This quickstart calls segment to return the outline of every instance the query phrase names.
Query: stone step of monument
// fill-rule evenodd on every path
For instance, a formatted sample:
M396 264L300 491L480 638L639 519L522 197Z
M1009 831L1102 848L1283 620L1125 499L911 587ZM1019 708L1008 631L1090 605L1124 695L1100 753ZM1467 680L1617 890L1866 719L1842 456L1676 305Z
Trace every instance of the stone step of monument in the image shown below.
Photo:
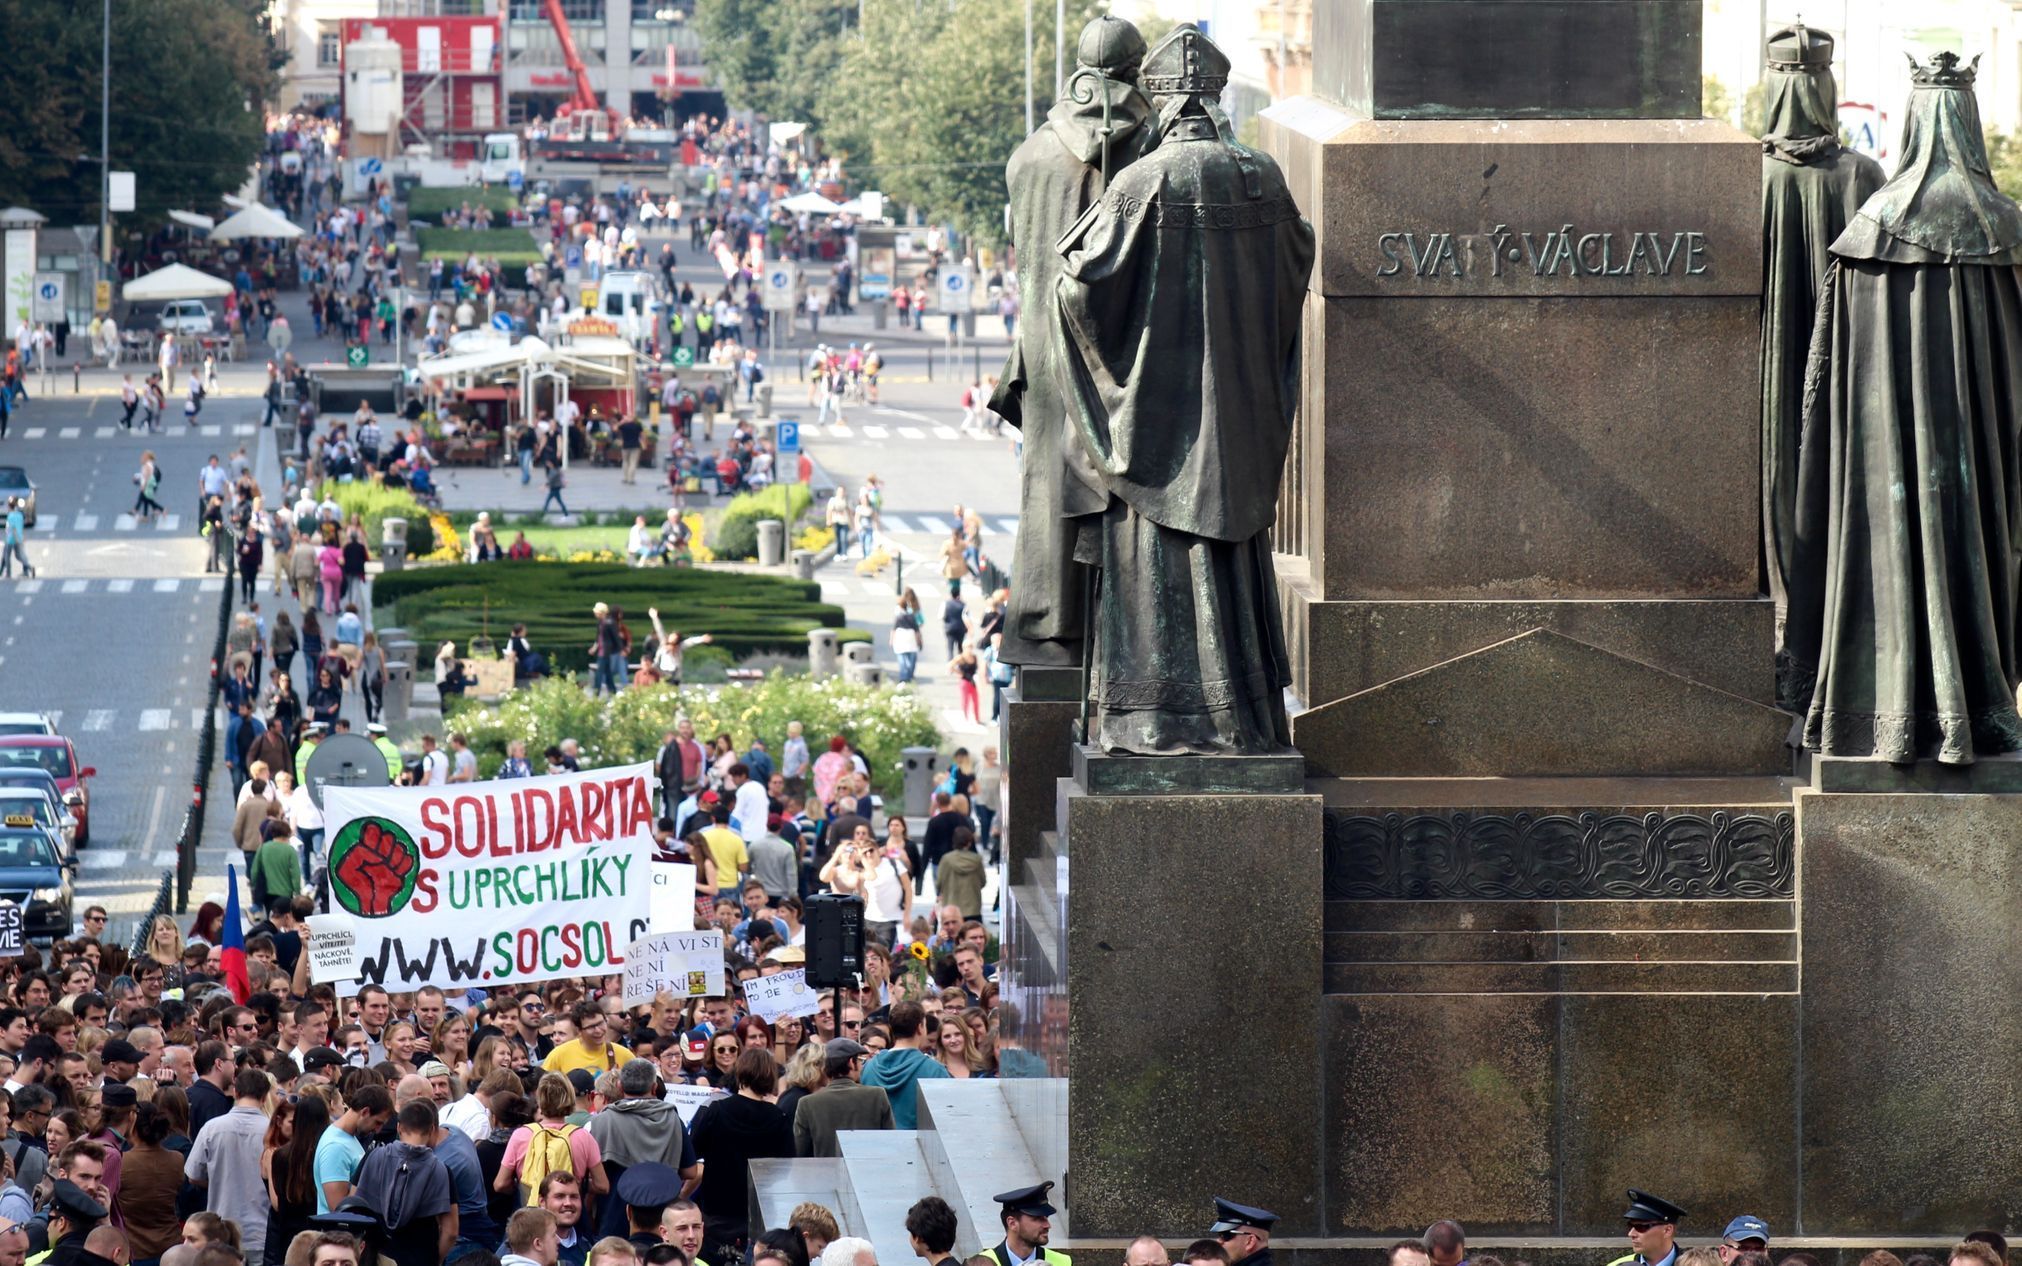
M1587 899L1560 901L1528 900L1375 899L1326 901L1323 924L1327 932L1462 932L1795 931L1795 903L1788 899L1625 900Z
M749 1164L751 1223L768 1227L787 1225L793 1209L804 1202L817 1203L835 1214L841 1231L847 1235L863 1235L864 1220L855 1203L845 1162L837 1158L796 1158L788 1159L753 1159Z
M1537 931L1440 931L1412 932L1329 932L1324 935L1324 961L1329 964L1382 963L1429 964L1661 962L1796 962L1799 955L1796 932L1723 931L1705 932L1643 931L1569 932Z
M942 1195L956 1210L960 1225L957 1244L987 1244L986 1234L999 1224L995 1192L1044 1180L1062 1181L1066 1165L1066 1079L1008 1077L1000 1079L937 1080L920 1082L919 1121L922 1143ZM1055 1239L1064 1241L1070 1233L1064 1210L1053 1219Z
M930 1195L949 1196L936 1187L934 1167L929 1163L918 1130L851 1130L837 1134L842 1158L863 1228L855 1233L874 1244L879 1262L904 1262L911 1250L905 1215L921 1199Z
M1044 959L1044 965L1053 979L1065 978L1066 948L1057 902L1029 884L1012 885L1005 894L1003 916L1007 944L1034 947Z
M1798 993L1799 970L1796 961L1756 962L1662 962L1424 963L1342 963L1323 966L1324 992L1330 995L1479 994L1577 995L1582 994L1740 995L1759 996Z

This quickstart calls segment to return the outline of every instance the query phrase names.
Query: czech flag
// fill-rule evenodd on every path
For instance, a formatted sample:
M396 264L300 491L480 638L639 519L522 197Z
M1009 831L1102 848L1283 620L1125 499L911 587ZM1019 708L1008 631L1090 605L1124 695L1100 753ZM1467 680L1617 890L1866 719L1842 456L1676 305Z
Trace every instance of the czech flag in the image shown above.
M228 864L227 903L223 921L221 951L225 982L237 1004L244 1005L250 997L251 990L247 967L236 867Z

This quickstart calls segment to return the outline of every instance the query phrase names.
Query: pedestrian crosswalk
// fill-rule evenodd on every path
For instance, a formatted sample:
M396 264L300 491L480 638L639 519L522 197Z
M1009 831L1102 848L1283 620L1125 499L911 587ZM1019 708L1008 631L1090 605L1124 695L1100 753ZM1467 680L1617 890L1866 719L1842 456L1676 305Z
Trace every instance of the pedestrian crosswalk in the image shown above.
M888 442L893 436L906 441L922 441L930 437L943 441L1011 442L1017 438L1016 432L1009 429L994 434L984 429L963 430L951 425L937 424L928 426L910 425L889 426L859 420L855 422L843 421L821 424L811 421L801 421L801 433L804 438L860 439L872 442Z
M123 437L143 438L151 434L140 427L128 428L113 424L102 424L91 427L78 425L57 427L33 426L10 431L6 439L41 440L53 437L59 440L76 440L80 439L109 440ZM167 427L153 434L167 436L182 434L196 434L206 438L221 438L227 435L237 438L251 438L257 435L259 428L251 424L226 425L222 424L201 424L195 428L184 426Z
M194 577L163 577L141 580L134 578L88 577L57 578L40 577L13 581L0 576L0 594L41 595L133 594L139 586L146 592L162 594L192 593L197 594L221 592L225 582L222 576Z
M44 710L59 732L171 734L201 730L207 711L201 707L133 709L103 708L84 710L80 720L77 713L72 713L72 724L66 730L63 710ZM222 726L227 719L222 707L217 718Z
M946 538L954 529L950 519L924 514L902 515L886 512L879 517L880 532L884 535L927 535ZM1002 536L1014 536L1018 529L1018 518L1014 516L983 516L982 521L986 537L993 533Z

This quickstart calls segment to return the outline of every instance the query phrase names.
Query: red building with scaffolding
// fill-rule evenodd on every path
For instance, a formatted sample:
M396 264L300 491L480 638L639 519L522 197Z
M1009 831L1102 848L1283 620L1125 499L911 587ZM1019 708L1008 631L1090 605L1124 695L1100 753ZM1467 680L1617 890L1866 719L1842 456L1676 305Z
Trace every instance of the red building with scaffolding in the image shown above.
M399 148L426 141L436 157L462 159L477 157L484 133L507 130L508 109L504 87L505 44L503 18L496 16L387 17L345 19L341 41L345 49L364 36L366 27L376 28L401 48L403 110L399 131Z

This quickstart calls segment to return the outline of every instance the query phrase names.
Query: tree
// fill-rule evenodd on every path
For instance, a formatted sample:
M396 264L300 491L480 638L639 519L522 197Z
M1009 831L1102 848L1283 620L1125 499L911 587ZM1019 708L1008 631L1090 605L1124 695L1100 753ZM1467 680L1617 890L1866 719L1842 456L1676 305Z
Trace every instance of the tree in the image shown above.
M170 207L209 206L244 183L261 147L264 107L275 91L275 49L252 0L121 0L113 6L111 101L111 164L136 174L136 210L139 222L159 222ZM10 121L0 132L0 203L20 203L47 214L57 224L90 223L98 217L100 194L101 9L64 0L0 0L0 29L34 33L34 56L17 56L0 80L0 117Z
M695 21L703 42L705 59L723 87L728 104L735 109L754 111L776 121L792 120L816 122L816 101L836 70L846 38L854 38L855 0L699 0Z

